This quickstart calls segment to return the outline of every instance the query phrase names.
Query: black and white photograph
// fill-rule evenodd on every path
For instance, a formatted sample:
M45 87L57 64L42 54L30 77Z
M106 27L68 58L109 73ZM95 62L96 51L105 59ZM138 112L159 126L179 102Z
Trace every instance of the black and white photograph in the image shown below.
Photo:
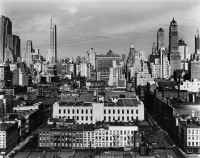
M200 0L0 0L0 158L200 158Z

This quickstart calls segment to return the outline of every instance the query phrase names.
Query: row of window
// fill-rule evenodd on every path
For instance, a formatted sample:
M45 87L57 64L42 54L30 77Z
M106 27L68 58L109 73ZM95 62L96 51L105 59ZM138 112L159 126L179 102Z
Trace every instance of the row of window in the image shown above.
M78 109L77 110L73 109L72 110L68 109L69 110L63 109L63 115L64 113L65 115L67 111L67 114L72 114L70 113L74 114L77 113L75 114L79 114L79 110L81 114L86 114L89 114L89 110L91 115L92 113L92 109L90 110L86 109L85 112L85 113L84 112L83 108L82 110ZM61 108L60 110L59 108L59 114L61 114L62 112ZM71 112L71 111L72 111L73 112ZM75 113L75 111L76 111L76 112Z
M133 121L134 119L133 115L132 117L126 116L128 117L120 116L122 117L119 116L115 118L115 116L111 117L112 116L106 116L108 117L104 116L104 121L125 121L125 119L128 121ZM136 116L136 121L138 118L138 116Z
M113 113L112 114L118 113L116 114L124 114L126 110L126 114L130 114L128 113L133 114L134 114L134 110L133 109L129 110L131 109L123 110L125 109L119 110L120 109L116 110L115 109L111 110L110 109L108 110L104 110L104 114L108 113L109 114ZM136 110L136 114L138 114L138 110ZM106 113L106 111L107 111L107 112Z
M198 134L199 133L200 135L200 129L195 129L197 130L192 129L188 129L188 134Z
M74 144L68 143L40 143L39 146L42 147L47 147L51 146L54 147L52 146L56 147L60 147L60 145L63 147L73 147L71 146L76 147L90 147L91 144L91 147L94 147L94 143L92 141L90 144L84 143L86 144L79 143L81 144L77 143L72 143ZM122 143L124 142L115 143L111 142L110 143L106 142L98 142L100 143L95 143L96 145L96 147L109 147L116 146L121 147L119 146L123 147L123 143L125 147L127 143L126 142Z
M198 136L197 134L196 136L192 135L188 135L188 140L195 140L193 139L197 140L200 139L200 135Z
M192 142L188 141L188 146L200 146L200 142Z
M111 114L125 114L126 111L126 114L134 114L134 110L133 109L129 110L130 109L124 110L125 109L119 110L120 109L116 110L115 109L111 110L110 109L108 110L104 110L104 114L107 114L105 113L109 114L113 113ZM63 115L64 113L65 115L67 110L67 114L71 114L75 114L75 110L77 115L78 114L79 114L79 110L81 113L80 114L81 114L89 114L89 110L91 115L92 113L92 109L90 110L86 109L85 112L85 113L84 112L83 108L82 110L76 109L78 110L71 109L73 110L67 109L69 110L63 109ZM60 110L59 108L59 114L61 114L62 112L61 108ZM136 111L136 114L138 114L138 108Z

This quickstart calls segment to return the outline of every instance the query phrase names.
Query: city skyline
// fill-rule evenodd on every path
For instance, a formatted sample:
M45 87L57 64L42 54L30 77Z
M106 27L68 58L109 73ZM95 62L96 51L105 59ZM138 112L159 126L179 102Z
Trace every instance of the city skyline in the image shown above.
M132 42L137 51L144 51L150 55L153 44L157 39L157 32L159 28L164 28L165 37L165 47L168 47L169 41L169 25L173 18L177 21L179 36L179 38L182 38L189 47L189 52L194 53L194 38L199 27L200 29L200 21L198 17L200 8L200 2L193 0L189 1L184 0L170 1L163 0L159 1L155 0L146 1L148 0L137 1L139 0L130 1L128 0L124 2L117 0L110 1L100 0L93 1L87 0L82 1L78 0L73 2L69 1L66 2L62 0L58 1L38 1L26 1L15 0L1 1L0 15L1 14L11 19L13 26L13 33L19 36L21 40L21 53L23 52L27 40L32 40L33 44L33 48L39 48L42 55L46 57L46 54L49 48L49 28L51 16L51 12L53 15L53 20L57 27L57 49L58 59L68 57L85 56L87 51L92 47L97 54L103 54L111 49L118 54L128 54L130 45Z

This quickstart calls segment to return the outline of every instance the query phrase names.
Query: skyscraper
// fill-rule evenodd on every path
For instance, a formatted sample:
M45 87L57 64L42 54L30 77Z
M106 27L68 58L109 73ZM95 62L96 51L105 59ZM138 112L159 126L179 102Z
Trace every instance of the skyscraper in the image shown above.
M23 57L23 61L27 64L25 65L30 68L32 63L32 53L34 53L34 50L32 46L32 41L30 40L28 40L26 44L26 48L24 49L24 53L22 59Z
M19 36L14 35L10 34L6 36L7 38L7 47L12 53L14 58L13 59L14 63L15 62L17 61L17 57L20 57L20 40ZM5 54L5 61L7 61L7 56L9 55Z
M159 51L163 46L164 48L164 30L161 28L160 28L157 33L157 51Z
M197 34L195 36L195 54L200 54L200 35L198 29L197 30Z
M1 16L0 23L0 62L4 62L5 54L5 49L7 45L6 37L8 34L12 34L12 23L9 18L5 17L6 16Z
M56 25L52 23L52 17L51 19L50 34L50 49L48 50L47 61L49 61L51 63L56 63L57 61L57 36L56 29Z
M96 58L96 54L94 50L93 49L92 47L89 51L87 51L88 58L88 62L92 64L90 65L92 65L94 70L95 70Z
M178 28L177 23L174 19L174 17L170 24L169 31L169 51L170 53L174 53L178 52Z

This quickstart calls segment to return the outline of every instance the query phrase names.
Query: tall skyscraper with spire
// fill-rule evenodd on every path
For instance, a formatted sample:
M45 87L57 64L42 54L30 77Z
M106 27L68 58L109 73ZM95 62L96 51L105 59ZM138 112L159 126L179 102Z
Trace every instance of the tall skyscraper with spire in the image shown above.
M5 58L5 49L7 46L7 42L6 38L7 39L6 37L8 34L12 34L12 23L9 18L5 17L6 16L1 16L0 21L0 62L4 62Z
M57 38L56 25L52 23L52 17L51 15L51 19L50 34L50 47L48 51L47 60L48 61L51 63L56 63L57 61Z
M164 30L161 28L160 27L157 33L157 51L159 52L160 49L164 47Z
M174 19L174 17L170 24L169 31L169 52L172 53L178 52L178 28L177 23Z
M195 54L200 54L200 36L198 28L197 30L197 34L195 36Z
M169 46L170 60L171 76L175 75L174 74L174 71L177 70L178 70L182 69L181 64L181 56L179 52L178 41L178 28L177 23L174 19L174 17L170 24L169 31Z

